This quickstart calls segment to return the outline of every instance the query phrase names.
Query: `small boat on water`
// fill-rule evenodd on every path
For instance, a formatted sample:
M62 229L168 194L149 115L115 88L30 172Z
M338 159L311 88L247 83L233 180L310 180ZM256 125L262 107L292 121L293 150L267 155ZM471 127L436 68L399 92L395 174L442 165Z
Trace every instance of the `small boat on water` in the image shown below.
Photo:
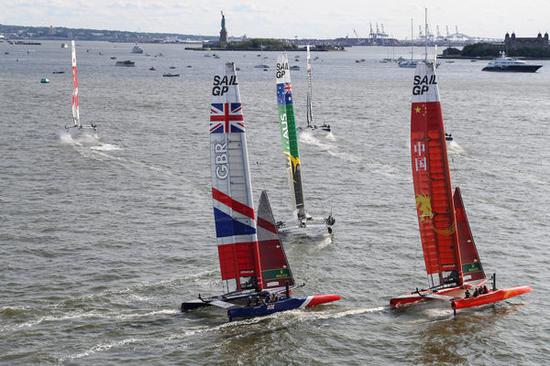
M212 193L216 236L221 278L225 283L227 290L225 294L206 297L199 295L197 299L181 303L181 310L184 312L207 306L214 306L225 310L230 321L268 315L284 311L311 307L339 300L340 296L332 294L316 295L298 297L293 295L293 290L302 286L297 286L281 241L277 229L267 194L264 190L261 195L257 212L254 212L246 135L237 77L233 63L226 63L223 68L213 79L211 112L210 119L210 138Z
M135 44L131 51L131 53L136 54L143 54L144 51L139 45Z
M114 64L117 66L129 67L133 67L135 66L135 62L130 60L126 60L124 61L118 61Z
M152 66L148 69L151 71L156 71L156 68Z
M97 125L93 122L88 125L83 125L80 120L79 109L79 97L78 76L76 56L76 49L74 39L71 42L71 59L72 73L73 85L71 103L72 118L73 120L73 126L69 126L65 125L65 129L68 131L72 128L78 128L80 131L84 128L88 128L92 129L96 132Z
M62 43L61 46L62 49L68 48L68 44L66 43Z
M335 220L331 214L324 218L314 218L306 212L304 201L301 170L301 163L299 149L299 140L293 103L292 87L288 61L288 57L286 53L278 56L276 67L276 82L277 100L282 147L285 155L288 159L288 179L291 193L292 203L292 208L295 212L297 221L295 225L291 223L279 222L278 224L281 234L296 234L310 236L319 236L332 233Z
M50 83L50 80L46 78L42 78L40 81L41 84L45 84Z
M169 66L169 69L176 69L176 67L174 66Z
M401 68L416 68L417 64L417 62L418 61L410 59L412 60L403 60L398 62L398 66Z
M171 73L163 73L163 75L161 76L166 77L179 77L180 75L181 74Z
M544 65L536 64L529 64L524 61L514 58L506 56L504 51L500 51L500 57L494 59L488 63L488 65L483 68L482 71L500 72L519 72L534 73Z
M452 189L446 143L447 137L444 127L434 62L418 62L412 89L411 122L411 150L413 181L420 234L429 286L391 299L390 306L396 308L428 301L441 301L450 305L456 315L456 310L486 305L531 292L531 287L525 286L497 290L495 273L491 278L492 284L491 288L487 288L488 279L484 271L472 234L459 188Z
M115 56L111 56L110 58L111 60L115 60L118 58Z
M53 71L52 74L63 74L66 72L64 71Z

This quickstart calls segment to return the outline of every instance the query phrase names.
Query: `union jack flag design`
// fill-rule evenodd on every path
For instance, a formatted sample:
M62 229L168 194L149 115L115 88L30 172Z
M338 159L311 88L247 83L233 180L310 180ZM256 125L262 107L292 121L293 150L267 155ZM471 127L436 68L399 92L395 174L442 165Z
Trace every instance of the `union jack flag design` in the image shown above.
M242 108L241 103L211 103L210 129L210 133L245 133L244 119L242 113Z
M291 83L280 83L278 84L277 85L277 94L278 104L292 104L292 88Z

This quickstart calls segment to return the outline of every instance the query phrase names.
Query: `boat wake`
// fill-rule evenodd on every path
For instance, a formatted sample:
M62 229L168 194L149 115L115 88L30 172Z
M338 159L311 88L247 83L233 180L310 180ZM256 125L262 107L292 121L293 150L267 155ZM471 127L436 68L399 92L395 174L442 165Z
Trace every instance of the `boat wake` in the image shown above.
M456 155L464 154L465 152L465 151L458 143L454 141L451 141L447 143L447 149L450 155L451 154L458 154Z
M65 363L66 361L83 358L99 352L107 351L111 349L138 342L138 339L134 338L129 338L120 341L108 343L101 343L90 348L90 349L71 355L59 358L59 363Z
M118 146L111 144L100 144L102 145L95 146L91 146L92 151L93 150L100 151L111 151L122 150L122 148Z
M300 141L307 144L318 147L325 151L330 155L343 160L351 162L360 162L360 159L356 155L345 152L339 151L338 146L332 144L322 140L318 138L310 131L302 131L300 134ZM326 140L336 142L336 138L332 132L326 135Z
M60 142L63 144L75 146L94 147L105 145L101 141L99 136L95 132L83 131L82 132L73 134L69 131L60 131L58 134Z

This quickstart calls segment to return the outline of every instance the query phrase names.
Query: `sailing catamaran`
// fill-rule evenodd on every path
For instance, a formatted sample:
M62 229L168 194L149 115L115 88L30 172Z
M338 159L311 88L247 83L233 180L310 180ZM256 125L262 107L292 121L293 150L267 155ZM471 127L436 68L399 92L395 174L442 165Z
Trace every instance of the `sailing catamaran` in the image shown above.
M82 125L80 120L79 109L79 101L78 78L77 74L76 53L75 42L73 39L71 42L71 49L72 71L73 85L71 107L72 105L72 110L73 126L65 126L65 128L68 132L71 128L76 128L80 129L86 128L90 128L96 131L97 125L92 122L90 125Z
M434 68L435 62L418 62L415 74L412 91L411 126L411 150L413 179L419 225L426 269L429 281L429 288L420 290L391 299L390 304L393 308L429 300L437 300L448 301L456 314L457 309L475 307L490 304L530 292L532 288L525 286L503 289L496 289L496 276L492 275L492 289L486 287L487 280L473 238L459 188L452 192L443 119L441 109L437 80Z
M316 228L322 228L330 234L332 230L335 220L332 214L325 218L323 223L315 223L312 217L308 215L305 209L301 173L301 164L299 152L298 137L295 118L292 95L292 88L287 53L278 56L276 68L277 90L277 98L281 140L284 154L288 157L288 166L289 182L292 200L292 206L296 211L298 222L298 228L303 228L307 227ZM284 222L278 222L282 233L290 231Z
M312 69L311 60L310 47L308 44L306 47L306 59L307 81L307 87L308 85L307 94L307 102L306 100L307 109L306 118L307 124L306 128L313 130L320 129L324 131L331 132L331 126L325 122L322 125L318 126L313 123L312 108ZM302 129L299 127L300 131Z
M217 242L222 280L226 282L227 294L204 298L200 294L198 299L182 303L181 310L185 311L209 305L220 307L226 310L230 321L236 319L268 315L273 313L300 308L308 308L321 304L339 300L340 296L331 294L302 297L292 297L291 291L296 285L281 242L266 192L262 192L256 217L253 207L252 194L244 120L234 63L227 63L219 74L215 75L213 80L210 128L212 191Z

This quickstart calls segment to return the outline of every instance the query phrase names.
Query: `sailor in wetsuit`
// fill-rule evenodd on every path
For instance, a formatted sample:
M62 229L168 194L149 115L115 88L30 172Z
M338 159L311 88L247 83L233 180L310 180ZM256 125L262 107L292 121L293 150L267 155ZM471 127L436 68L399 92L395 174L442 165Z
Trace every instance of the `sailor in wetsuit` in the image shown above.
M452 270L448 277L447 276L444 280L444 284L454 284L458 283L458 273L456 270Z

